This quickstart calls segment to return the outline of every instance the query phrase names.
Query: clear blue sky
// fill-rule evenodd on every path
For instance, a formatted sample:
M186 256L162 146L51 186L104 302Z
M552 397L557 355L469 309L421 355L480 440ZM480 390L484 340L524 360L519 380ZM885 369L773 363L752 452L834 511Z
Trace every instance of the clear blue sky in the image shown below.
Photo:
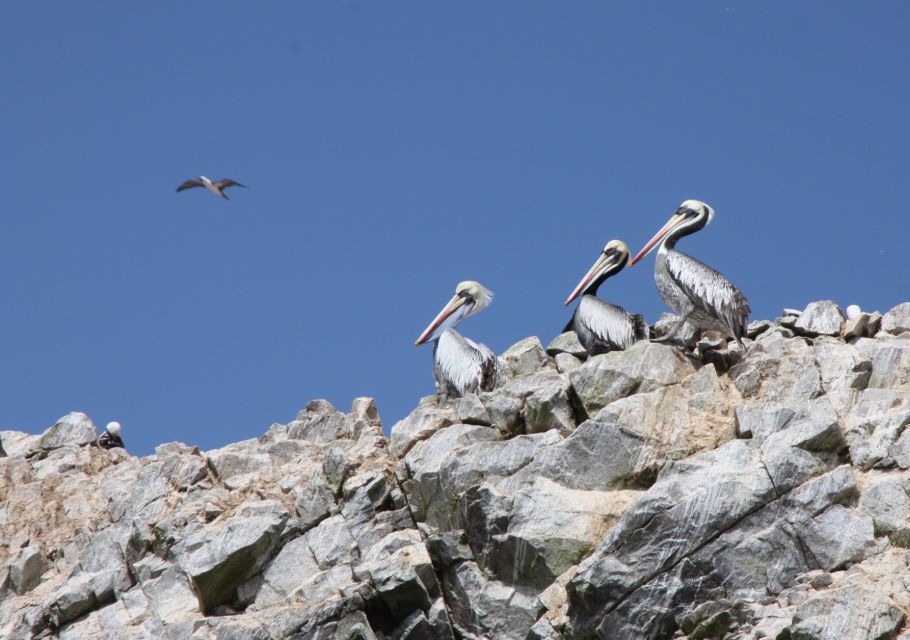
M0 427L40 432L70 410L86 411L99 426L118 418L130 451L139 455L174 439L209 448L262 434L272 422L287 422L312 398L325 397L346 411L355 395L375 396L387 429L432 390L431 347L412 343L463 279L478 279L497 294L492 307L460 325L463 333L500 351L527 335L553 338L572 312L561 304L610 238L622 238L636 252L686 197L704 199L718 211L712 225L679 246L725 273L747 293L756 319L824 297L883 311L910 297L907 287L908 149L910 142L910 4L903 2L512 2L158 2L154 3L30 2L0 3ZM602 286L600 295L654 321L665 308L652 283L653 256ZM200 190L174 193L181 180L199 175L235 178L252 188L232 191L229 203Z

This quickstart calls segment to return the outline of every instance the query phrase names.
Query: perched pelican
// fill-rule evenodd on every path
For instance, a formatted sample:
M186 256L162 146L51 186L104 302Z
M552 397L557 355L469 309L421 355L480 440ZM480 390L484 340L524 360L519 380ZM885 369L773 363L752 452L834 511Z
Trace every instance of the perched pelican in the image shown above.
M624 268L629 258L628 246L620 240L611 240L604 248L601 255L564 303L568 306L580 293L584 292L580 302L564 331L574 330L589 356L616 350L624 350L636 341L648 338L648 328L643 316L638 314L630 314L620 307L606 302L596 297L597 290L604 281Z
M100 436L98 442L99 446L105 449L110 449L118 447L123 448L124 444L121 438L121 426L119 422L113 421L107 424L105 433Z
M429 340L434 342L434 376L439 397L442 402L449 396L460 397L466 394L492 390L497 385L500 375L498 362L495 354L487 347L462 336L454 329L463 319L480 311L492 302L493 293L476 281L464 281L457 285L454 296L434 319L416 341L414 345L420 345Z
M735 338L738 344L743 347L741 338L746 332L748 317L751 311L744 294L720 273L674 248L679 239L703 228L712 221L715 212L708 204L697 200L685 200L668 221L630 262L630 267L647 255L660 241L660 247L655 264L655 281L662 298L680 316L680 320L662 340L671 340L686 321L697 328L720 330Z
M218 181L214 182L205 176L201 176L197 179L191 179L187 180L177 187L177 192L196 187L204 187L213 193L229 200L224 191L227 187L236 186L247 188L245 185L230 179L225 178Z

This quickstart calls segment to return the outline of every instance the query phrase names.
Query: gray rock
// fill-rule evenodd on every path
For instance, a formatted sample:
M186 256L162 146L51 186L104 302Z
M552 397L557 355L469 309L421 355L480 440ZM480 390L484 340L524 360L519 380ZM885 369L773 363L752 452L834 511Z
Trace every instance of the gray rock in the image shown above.
M508 348L499 358L505 368L512 376L534 373L545 367L551 367L552 363L538 338L534 336L522 340Z
M468 545L467 538L463 529L436 533L427 536L427 547L435 567L440 570L447 568L461 561L474 559L473 553Z
M910 380L910 339L910 334L882 339L858 339L855 344L860 353L872 362L872 372L868 382L868 388L894 388L907 384Z
M43 554L39 545L31 545L20 551L16 557L9 563L9 580L14 591L19 594L24 594L36 587L45 571L49 568L49 564Z
M580 565L578 573L568 584L570 617L573 621L573 633L581 634L593 632L589 625L595 624L600 628L623 628L622 638L653 637L652 624L662 627L668 620L666 610L644 614L641 608L648 599L656 594L655 589L672 592L683 587L678 579L666 573L722 532L733 527L745 516L776 498L774 488L761 462L743 441L733 441L713 451L689 460L668 465L648 492L629 508L601 545ZM611 603L628 602L629 610L611 610ZM690 517L693 513L700 514L696 521Z
M793 328L798 332L809 336L822 335L836 336L840 334L845 317L843 313L835 302L828 300L809 303L800 315Z
M894 307L883 315L881 323L881 330L885 331L892 334L900 334L910 330L910 302L904 302Z
M436 640L455 640L446 607L445 600L441 597L436 599L428 612L426 613L426 617L433 631L433 638Z
M866 516L859 516L841 505L834 505L812 519L804 533L804 543L823 568L830 571L838 569L847 564L862 560L875 550L874 529L872 519Z
M740 623L749 618L750 613L742 602L722 599L706 602L694 608L680 619L680 629L691 638L715 638L727 637L728 633Z
M410 415L397 423L392 427L390 441L390 451L396 458L403 458L416 443L428 439L439 430L443 428L458 422L457 416L451 405L441 407L437 406L436 397L430 396L422 399L417 407Z
M873 519L875 534L879 536L887 535L893 544L902 547L910 547L910 479L905 475L898 475L889 473L863 489L859 504L860 511Z
M666 638L676 626L676 620L703 602L732 594L742 597L763 597L767 593L777 593L794 584L799 575L811 569L816 560L803 541L803 532L814 526L812 543L834 555L821 557L834 566L871 553L871 519L854 516L838 503L852 500L857 492L848 468L841 467L803 484L778 499L780 490L772 484L755 449L742 441L733 441L712 452L666 467L654 485L627 510L601 545L579 567L578 573L568 583L569 607L568 612L571 634L616 638ZM820 538L834 535L838 520L845 534L823 546ZM841 510L853 517L841 518Z
M525 638L542 611L542 606L538 601L499 581L487 581L474 562L464 562L446 573L446 594L454 624L462 637L467 633L472 637L508 640Z
M574 390L588 416L593 416L602 408L619 399L635 393L651 391L663 386L677 383L695 371L694 367L675 347L641 341L624 351L616 351L591 357L580 367L570 372L569 377Z
M428 610L439 590L430 557L419 533L413 530L393 532L372 548L364 558L359 571L366 571L389 611L398 619L404 618L416 608Z
M483 394L481 399L493 425L504 434L509 435L527 432L534 433L554 428L570 431L574 424L574 420L568 399L568 383L565 377L552 369L545 369L535 373L516 377L492 392Z
M395 637L404 640L434 640L436 637L434 630L429 621L421 610L417 610L405 619L395 630Z
M491 426L493 422L487 409L476 394L469 394L465 396L454 400L454 404L455 412L460 423L469 424L477 424L487 426Z
M259 580L253 585L255 592L255 600L251 606L252 610L261 609L286 599L307 580L320 572L320 568L311 550L305 537L299 537L287 543L269 564Z
M539 386L525 401L525 433L538 433L552 429L557 429L564 433L570 433L575 427L574 415L568 398L569 388L568 382L565 378Z
M42 435L38 445L43 449L53 449L69 445L81 445L93 443L97 440L98 435L90 418L82 412L73 412L63 417Z
M288 511L277 502L265 501L258 503L250 503L238 511L237 515L223 523L186 540L181 544L186 551L176 550L177 560L192 580L195 592L204 610L211 611L215 607L232 599L234 589L254 574L266 563L277 543L280 532L288 517Z
M470 488L479 486L485 479L488 483L507 484L543 450L561 439L555 431L518 437L502 441L495 441L495 432L490 428L455 425L438 434L431 440L412 449L405 461L411 478L402 485L408 496L410 507L415 518L440 530L466 528L461 525L463 515L460 511L461 498ZM521 483L516 476L515 483Z
M826 397L821 397L809 402L805 409L804 417L789 420L786 427L769 435L763 444L763 449L766 453L771 448L780 446L795 447L808 451L825 452L837 452L845 446L846 442L837 416Z
M771 321L764 320L750 322L747 328L746 335L748 338L753 339L772 328L773 324Z
M789 421L795 414L794 410L786 406L778 404L761 404L735 407L736 431L738 437L753 438L758 442L762 442L770 435L784 428Z
M863 469L868 469L889 459L893 448L897 446L898 438L902 436L910 422L910 404L901 392L888 389L865 389L859 396L846 417L846 439L850 447L851 458L854 464ZM893 453L899 457L900 452L898 447Z
M905 470L910 468L910 429L905 429L888 451L888 457L893 460L898 467Z
M272 460L267 454L256 452L255 445L258 443L254 440L248 440L209 452L207 456L208 465L212 468L220 481L230 483L230 481L239 478L248 478L252 475L256 475L272 466Z
M798 320L798 316L784 314L786 315L779 317L775 320L775 324L780 325L778 326L789 328L793 328Z
M550 621L544 617L539 619L532 627L527 637L527 640L563 640L564 637L555 629Z
M879 331L881 327L882 317L881 313L873 312L869 316L864 333L866 337L874 337Z
M308 467L295 484L294 491L296 495L295 506L295 512L299 520L298 526L302 530L306 530L314 526L329 516L335 506L334 497L334 492L323 475L320 468Z
M606 534L638 492L602 493L570 489L544 479L537 479L531 486L523 488L507 499L501 496L485 500L483 491L465 494L471 505L466 510L470 517L464 523L473 531L483 530L487 539L478 544L478 562L490 576L512 585L540 590L548 586L582 559ZM484 515L471 519L470 514L480 506Z
M41 436L31 435L21 432L9 430L0 430L0 457L9 456L9 457L29 455L40 448L40 444Z
M305 411L298 415L297 419L288 425L288 438L319 442L330 442L338 438L350 436L350 425L345 414L335 411L331 404L324 400L318 400L310 403Z
M141 583L142 596L148 601L156 616L166 623L175 623L192 615L201 613L200 608L200 603L186 575L172 566L167 569L160 576Z
M856 391L860 391L866 388L870 380L873 366L871 359L853 345L845 345L839 339L823 336L816 339L812 350L815 356L825 393L836 403L840 402L845 408L851 403Z
M512 389L501 388L484 397L484 406L489 417L490 425L494 427L505 436L511 436L521 433L523 429L522 411L524 404L524 397L515 394Z
M610 424L586 420L570 436L561 442L540 452L521 473L530 478L541 477L550 479L567 488L587 490L604 490L615 489L634 479L639 455L643 445L641 438L623 431Z
M575 331L568 331L557 336L550 342L546 348L547 354L554 357L561 353L565 353L571 355L580 360L585 360L587 357L587 352L581 344Z
M54 626L59 626L73 620L99 606L98 596L93 584L95 575L82 575L70 580L55 593L50 608Z
M679 316L669 313L663 313L655 324L651 327L651 331L654 337L658 338L668 334L671 329L678 323ZM677 333L674 339L677 343L684 345L691 349L701 332L690 324L686 323Z
M194 447L194 451L180 455L161 455L164 467L162 471L170 480L170 484L179 491L186 491L198 484L209 480L209 469L206 459L202 457L198 450Z
M842 334L845 340L848 340L866 335L866 331L869 323L870 318L869 314L861 313L853 317L849 317L845 322L842 330Z
M841 588L812 598L799 606L789 629L789 637L808 640L862 640L891 638L899 631L904 620L904 614L887 598L869 589L854 586Z
M336 515L325 520L307 534L307 542L320 569L328 569L340 563L349 563L354 560L355 546L354 539L349 530L345 518L341 515Z
M382 423L374 397L359 397L354 399L349 417L350 427L350 437L353 439L359 439L364 435L369 432L379 435L383 434Z
M564 374L574 370L581 366L582 362L580 359L567 353L558 353L553 357L558 371Z
M824 392L820 373L814 354L802 339L792 339L775 330L762 334L750 347L748 358L731 368L728 373L737 389L745 399L760 398L763 403L778 403L797 409Z
M625 432L640 438L644 444L636 461L636 471L653 475L667 460L679 460L700 451L711 449L735 435L735 418L729 406L739 401L739 397L726 381L718 376L714 367L707 365L677 384L658 387L650 392L641 392L616 400L599 411L594 417L596 421L614 425Z
M143 518L147 523L163 515L166 509L165 498L170 491L168 480L164 473L164 463L155 461L145 466L131 480L129 484L121 486L122 489L131 489L129 494L112 495L108 509L112 521L117 522L125 518Z

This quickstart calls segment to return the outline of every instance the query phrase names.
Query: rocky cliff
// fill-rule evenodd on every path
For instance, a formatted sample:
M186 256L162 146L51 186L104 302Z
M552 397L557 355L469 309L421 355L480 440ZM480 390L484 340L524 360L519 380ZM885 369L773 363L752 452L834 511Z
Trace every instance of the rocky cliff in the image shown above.
M910 302L880 316L821 302L750 327L747 352L727 351L723 340L701 340L694 358L669 345L643 342L628 350L586 359L572 333L559 336L545 349L535 337L522 341L500 356L510 378L495 392L438 405L428 397L385 438L374 402L360 397L345 414L323 401L313 401L289 424L272 426L262 437L206 452L178 443L163 444L146 459L95 446L96 428L84 414L70 414L39 436L0 431L0 634L3 638L354 639L488 638L493 639L645 638L910 639L905 617L910 610L910 429Z

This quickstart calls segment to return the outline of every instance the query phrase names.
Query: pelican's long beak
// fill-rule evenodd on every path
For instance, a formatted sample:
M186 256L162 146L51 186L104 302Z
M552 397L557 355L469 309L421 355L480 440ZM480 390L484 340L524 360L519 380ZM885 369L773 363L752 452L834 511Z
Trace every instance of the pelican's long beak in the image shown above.
M564 304L569 305L580 293L586 289L589 284L599 276L606 268L615 264L615 256L608 256L602 252L598 259L578 284L567 299Z
M416 341L414 346L418 346L425 342L433 333L446 319L467 302L468 298L456 294L452 298L428 326Z
M653 250L653 249L668 233L685 219L684 215L674 213L664 226L660 229L644 247L627 265L631 266L635 264Z

